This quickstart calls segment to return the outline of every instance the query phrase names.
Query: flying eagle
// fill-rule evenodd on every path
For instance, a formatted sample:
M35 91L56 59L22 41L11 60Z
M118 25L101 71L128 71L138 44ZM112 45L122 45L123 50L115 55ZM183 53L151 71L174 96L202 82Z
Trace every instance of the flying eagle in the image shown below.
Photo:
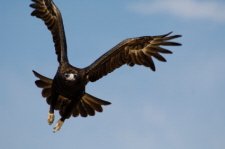
M41 19L45 24L51 33L54 43L55 50L59 64L57 72L53 79L48 78L34 71L33 72L38 79L35 83L37 87L42 88L42 95L50 106L48 117L48 122L51 126L54 120L54 111L58 110L61 117L56 124L53 130L53 132L60 130L65 120L70 118L72 116L76 117L80 115L81 117L94 116L96 112L103 112L102 106L109 105L110 102L103 100L86 93L85 88L88 83L96 81L123 65L126 64L130 66L141 65L148 67L155 72L155 66L153 60L153 58L166 63L166 59L159 53L166 54L171 54L172 52L162 47L163 46L180 46L181 44L176 42L172 42L171 40L182 36L180 35L171 35L172 32L163 35L153 36L145 36L126 39L121 42L104 54L91 64L84 68L78 68L70 64L67 55L67 46L62 17L59 10L52 0L31 0L34 2L29 6L34 9L31 15Z

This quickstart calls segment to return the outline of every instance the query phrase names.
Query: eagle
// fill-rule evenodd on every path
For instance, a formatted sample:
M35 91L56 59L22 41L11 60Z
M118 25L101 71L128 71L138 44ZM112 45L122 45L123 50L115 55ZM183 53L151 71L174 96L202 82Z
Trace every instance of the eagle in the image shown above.
M90 82L94 82L100 79L125 64L129 66L140 65L147 67L154 71L156 70L153 58L166 63L166 59L160 54L172 54L172 52L163 46L179 46L182 44L170 40L181 37L181 35L172 35L172 32L166 34L154 36L145 36L125 39L112 48L88 66L84 68L79 68L72 65L69 62L67 54L67 47L66 38L64 30L63 20L60 11L52 0L30 0L33 2L29 5L33 9L31 15L41 19L45 24L52 35L55 51L59 65L56 73L53 79L44 76L33 70L34 75L38 78L35 82L36 86L42 89L42 95L50 106L47 120L49 125L53 124L55 116L54 115L54 111L59 110L60 118L53 129L53 133L59 131L67 118L68 120L71 116L75 117L80 116L82 117L93 116L98 112L102 112L103 110L102 106L110 105L110 102L100 99L86 92L85 89L86 85Z

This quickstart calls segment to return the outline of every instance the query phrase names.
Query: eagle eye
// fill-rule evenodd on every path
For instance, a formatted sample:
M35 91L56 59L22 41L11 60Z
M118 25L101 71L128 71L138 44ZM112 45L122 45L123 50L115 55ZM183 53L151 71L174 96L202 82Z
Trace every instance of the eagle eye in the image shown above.
M66 79L67 80L72 81L76 79L77 75L78 74L69 73L65 73L64 76Z

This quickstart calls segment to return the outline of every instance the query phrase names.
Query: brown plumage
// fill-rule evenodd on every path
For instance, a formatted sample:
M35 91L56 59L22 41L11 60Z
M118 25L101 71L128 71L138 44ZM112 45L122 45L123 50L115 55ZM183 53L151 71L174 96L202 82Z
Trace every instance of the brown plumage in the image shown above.
M60 119L54 128L54 131L58 131L65 120L72 116L76 117L80 115L81 117L94 116L98 112L102 112L103 110L102 106L111 104L110 102L97 98L85 92L85 86L90 82L94 82L123 65L126 64L130 66L141 65L148 67L155 72L155 66L153 60L153 58L166 63L166 59L160 54L171 54L172 52L162 47L165 46L180 46L181 44L170 41L181 36L182 35L171 35L171 32L165 35L153 36L146 36L126 39L111 49L87 67L83 68L79 68L72 66L69 62L67 55L67 49L66 40L61 13L52 0L32 0L33 2L30 6L34 9L31 15L43 20L52 35L55 47L55 50L59 64L57 72L53 79L48 78L34 71L34 75L39 79L35 82L38 87L42 89L42 95L50 106L48 118L48 123L52 124L54 120L54 110L59 110L61 117Z

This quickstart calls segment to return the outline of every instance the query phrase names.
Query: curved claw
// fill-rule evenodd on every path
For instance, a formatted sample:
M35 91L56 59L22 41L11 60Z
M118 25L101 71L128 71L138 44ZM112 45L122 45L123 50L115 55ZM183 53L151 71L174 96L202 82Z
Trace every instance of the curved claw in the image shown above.
M53 129L53 131L54 133L60 130L64 122L62 120L58 120L57 124L56 125Z
M54 116L55 118L54 113L49 113L48 116L48 124L51 125L54 121Z

